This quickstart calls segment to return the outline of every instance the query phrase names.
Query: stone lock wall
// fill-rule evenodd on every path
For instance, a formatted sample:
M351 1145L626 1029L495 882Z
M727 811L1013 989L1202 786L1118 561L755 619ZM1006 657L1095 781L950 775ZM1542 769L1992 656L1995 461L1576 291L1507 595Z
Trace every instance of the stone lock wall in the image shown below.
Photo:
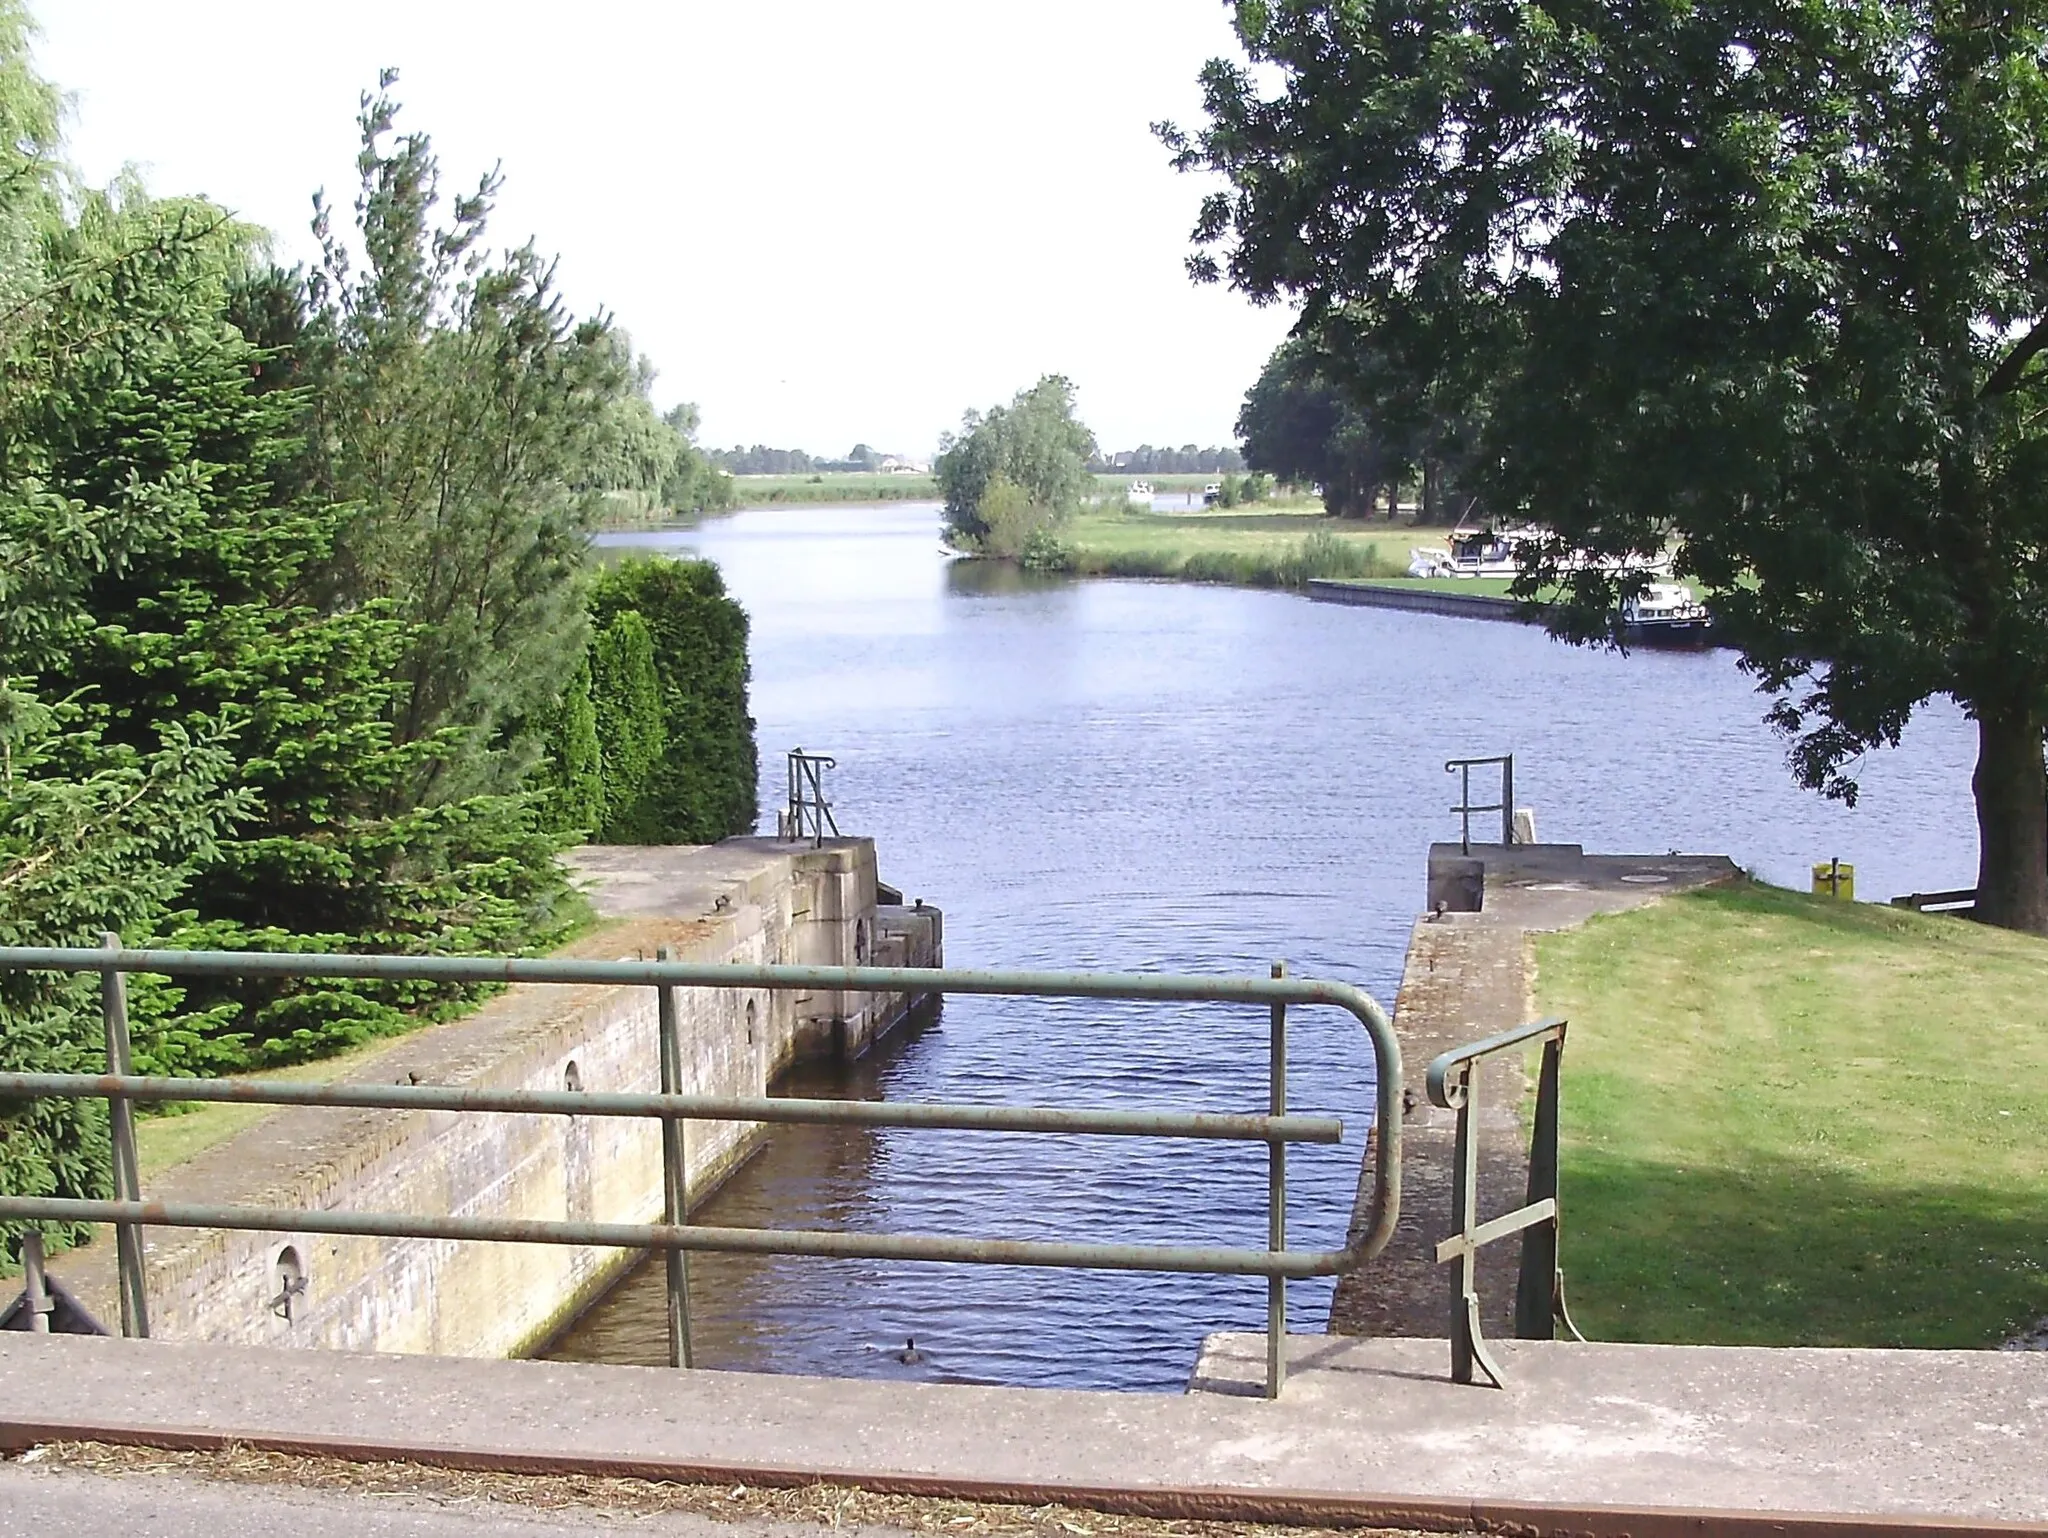
M631 1252L558 1246L157 1229L146 1232L152 1334L168 1339L482 1356L517 1355L541 1345L631 1262ZM663 1199L659 1123L639 1119L287 1108L157 1180L145 1180L146 1197L316 1209L632 1222L658 1220ZM837 840L817 849L746 838L693 850L580 850L575 858L601 914L668 940L680 960L753 963L939 965L938 910L877 907L874 850L868 839ZM654 1091L660 1087L654 990L533 985L512 989L468 1018L403 1039L346 1078L506 1088ZM901 995L678 989L685 1092L758 1096L798 1058L862 1051L918 1001ZM759 1123L685 1122L691 1202L702 1200L759 1145ZM94 1244L58 1270L104 1321L117 1320L110 1244Z

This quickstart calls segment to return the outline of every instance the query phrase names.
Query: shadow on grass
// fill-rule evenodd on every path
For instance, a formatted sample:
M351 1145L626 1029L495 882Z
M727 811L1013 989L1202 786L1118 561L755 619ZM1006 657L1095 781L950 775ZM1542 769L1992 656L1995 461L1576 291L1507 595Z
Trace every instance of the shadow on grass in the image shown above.
M2041 1193L1959 1186L1915 1186L1906 1170L1881 1180L1751 1155L1739 1169L1679 1168L1578 1147L1566 1153L1562 1193L1562 1260L1574 1314L1590 1339L1646 1342L1935 1348L1992 1347L2048 1314L2048 1202Z

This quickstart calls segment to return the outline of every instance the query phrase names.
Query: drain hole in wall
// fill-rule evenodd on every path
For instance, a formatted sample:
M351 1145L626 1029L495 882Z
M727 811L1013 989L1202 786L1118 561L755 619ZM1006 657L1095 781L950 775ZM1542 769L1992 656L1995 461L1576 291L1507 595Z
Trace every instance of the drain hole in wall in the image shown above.
M584 1089L584 1084L578 1063L571 1059L565 1067L564 1078L566 1090L573 1093L581 1093Z
M751 1046L755 1043L756 1035L757 1005L754 1000L748 999L745 1005L746 1043Z

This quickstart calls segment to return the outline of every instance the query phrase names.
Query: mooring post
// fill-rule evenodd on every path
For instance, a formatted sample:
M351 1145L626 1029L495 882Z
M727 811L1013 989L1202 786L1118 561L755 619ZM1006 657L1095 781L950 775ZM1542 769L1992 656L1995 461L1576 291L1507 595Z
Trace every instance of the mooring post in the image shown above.
M670 1362L672 1367L694 1366L690 1316L688 1252L670 1247L664 1253ZM678 1117L666 1116L661 1120L664 1172L664 1222L675 1226L687 1221L687 1170L683 1123ZM665 982L657 986L660 1080L662 1094L682 1094L682 1071L675 989ZM673 960L671 947L663 945L657 948L657 960L664 963Z
M25 1300L28 1311L28 1328L31 1333L50 1334L50 1315L53 1306L47 1289L42 1235L39 1230L31 1229L23 1233L21 1241L21 1258L23 1263Z
M1268 1277L1268 1338L1266 1398L1279 1399L1286 1375L1286 1279L1278 1274ZM1269 1141L1269 1249L1277 1254L1286 1247L1286 1141L1276 1138ZM1286 1113L1286 1004L1274 1003L1270 1009L1269 1112L1276 1117ZM1270 975L1276 980L1286 977L1285 961L1274 961Z
M149 1337L142 1231L138 1224L116 1224L117 1258L123 1336L131 1338ZM108 1073L119 1076L130 1076L132 1068L124 973L111 966L102 970L102 999ZM132 1106L124 1096L109 1095L114 1193L117 1201L139 1202L141 1198ZM102 947L116 952L122 948L119 935L102 931Z

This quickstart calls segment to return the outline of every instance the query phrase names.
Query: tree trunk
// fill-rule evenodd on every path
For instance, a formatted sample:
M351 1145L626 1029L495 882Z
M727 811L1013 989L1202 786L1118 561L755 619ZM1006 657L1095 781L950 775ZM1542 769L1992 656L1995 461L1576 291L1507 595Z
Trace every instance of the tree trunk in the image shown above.
M1439 522L1437 517L1441 500L1441 474L1439 462L1433 454L1423 459L1420 518L1422 526L1433 527Z
M2048 769L2044 769L2043 722L2028 711L1994 713L1987 709L1979 718L1979 756L1973 779L1980 845L1976 916L1981 921L2007 928L2048 935Z

